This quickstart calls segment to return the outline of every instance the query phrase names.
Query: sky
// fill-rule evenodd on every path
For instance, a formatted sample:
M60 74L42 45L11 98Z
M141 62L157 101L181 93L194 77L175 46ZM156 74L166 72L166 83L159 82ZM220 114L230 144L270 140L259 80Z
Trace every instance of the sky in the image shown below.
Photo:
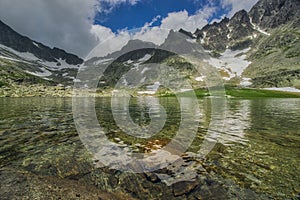
M259 0L153 0L47 0L0 0L0 19L18 32L51 47L58 47L75 54L83 58L87 56L103 56L113 51L121 49L130 39L138 39L146 41L150 41L158 45L162 43L167 36L170 29L178 30L182 28L188 31L194 32L197 28L201 28L208 23L218 21L226 16L230 18L238 11L242 9L249 10Z

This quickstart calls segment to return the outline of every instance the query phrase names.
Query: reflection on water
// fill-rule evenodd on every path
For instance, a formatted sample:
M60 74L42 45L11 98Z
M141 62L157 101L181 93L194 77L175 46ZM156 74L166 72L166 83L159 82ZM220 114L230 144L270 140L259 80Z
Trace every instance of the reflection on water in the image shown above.
M207 130L211 121L211 104L210 99L198 99L200 113L192 113L196 116L195 122L199 123L197 134L187 152L178 161L167 167L170 173L157 172L156 174L167 184L171 184L179 180L192 180L204 174L214 177L225 184L235 184L259 193L266 194L273 198L280 199L295 198L300 192L300 170L299 166L300 156L300 99L257 99L245 100L231 99L226 102L226 120L222 130L214 130L219 138L210 138L219 142L205 160L197 160L197 155L207 134ZM19 98L0 98L0 168L12 167L23 169L39 174L66 177L72 176L77 173L84 173L87 169L87 163L84 168L81 163L85 163L93 157L84 149L74 125L71 99ZM134 135L129 135L117 125L112 114L111 99L107 98L96 99L96 105L97 119L109 141L116 144L126 150L136 153L148 153L164 148L176 135L183 117L179 105L186 104L192 104L189 99L163 98L143 97L136 99L132 98L129 102L129 112L132 122L147 127L151 122L151 116L155 119L161 117L157 111L163 108L166 115L166 119L160 132L148 138L135 137ZM187 126L185 131L189 131Z
M234 142L244 144L248 141L245 137L245 131L248 127L249 129L250 117L250 101L248 100L244 100L242 101L229 101L227 105L226 119L225 122L223 133L220 137L219 142L223 143L224 144L233 144Z

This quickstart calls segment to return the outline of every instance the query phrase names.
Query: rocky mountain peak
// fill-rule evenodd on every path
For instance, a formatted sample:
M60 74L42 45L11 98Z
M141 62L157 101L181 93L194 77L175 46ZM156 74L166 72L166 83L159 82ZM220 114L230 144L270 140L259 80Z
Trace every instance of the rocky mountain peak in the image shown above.
M253 23L264 29L276 28L277 27L284 24L291 22L296 26L300 26L300 1L298 0L259 0L253 7L250 11L249 14L251 18Z
M197 39L206 49L218 52L222 52L228 48L233 49L239 49L249 47L252 43L251 39L254 34L266 34L261 30L266 30L276 28L284 24L292 23L296 27L300 26L300 0L259 0L248 13L244 10L238 11L231 19L225 18L221 21L212 23L205 26L201 29L197 29L195 33Z
M250 24L250 19L248 15L247 11L243 10L241 10L236 13L235 14L231 19L230 22L233 23L239 23Z
M207 49L219 52L221 52L229 48L236 49L243 48L247 47L250 43L247 39L255 31L251 23L250 18L248 14L244 9L238 12L230 19L226 17L219 22L215 22L211 24L204 26L201 30L197 29L195 33L199 42ZM234 42L239 39L238 43Z

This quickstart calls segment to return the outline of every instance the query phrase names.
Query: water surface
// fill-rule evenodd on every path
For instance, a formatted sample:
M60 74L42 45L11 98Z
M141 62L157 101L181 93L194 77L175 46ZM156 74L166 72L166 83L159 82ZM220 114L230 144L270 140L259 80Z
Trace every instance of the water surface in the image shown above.
M267 198L285 199L289 198L296 199L300 192L300 127L299 123L300 117L300 99L286 99L259 98L250 100L230 99L226 101L226 117L223 129L219 130L219 138L214 138L218 143L210 154L203 160L187 162L174 171L176 177L185 180L193 179L202 173L210 176L226 185L231 185L262 195ZM64 178L74 178L90 172L93 167L93 155L85 149L78 136L74 123L72 111L72 99L66 98L0 98L0 165L1 169L8 168L20 169L40 175L49 175ZM180 100L173 98L151 98L152 104L159 104L163 106L167 115L167 119L162 130L158 133L148 138L138 138L127 134L117 126L112 113L111 102L110 98L97 98L96 103L96 110L99 123L104 129L109 140L132 151L139 153L147 153L162 148L169 143L176 134L181 120L180 103L188 102L188 99ZM197 133L185 156L197 154L206 135L211 119L211 107L210 99L199 99L199 105L200 113L196 120L199 124ZM140 126L148 126L151 122L149 111L149 99L143 97L130 99L130 114L132 121ZM168 176L158 172L157 174L165 184L171 184L174 179L174 175Z

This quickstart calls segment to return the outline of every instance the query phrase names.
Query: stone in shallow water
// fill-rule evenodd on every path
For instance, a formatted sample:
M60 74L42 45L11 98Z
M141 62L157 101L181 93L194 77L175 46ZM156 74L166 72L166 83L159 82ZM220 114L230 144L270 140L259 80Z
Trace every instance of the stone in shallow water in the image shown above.
M179 196L190 193L193 190L197 187L199 183L198 183L195 181L182 181L180 182L175 183L171 186L173 187L173 192L174 196Z
M0 199L6 200L15 199L63 199L67 200L72 199L94 199L117 200L126 199L131 200L135 199L128 195L121 192L116 192L112 193L101 190L97 188L93 185L88 184L78 181L67 179L63 179L51 176L39 176L28 172L15 169L6 169L2 168L0 171L0 178L1 182L0 187Z

